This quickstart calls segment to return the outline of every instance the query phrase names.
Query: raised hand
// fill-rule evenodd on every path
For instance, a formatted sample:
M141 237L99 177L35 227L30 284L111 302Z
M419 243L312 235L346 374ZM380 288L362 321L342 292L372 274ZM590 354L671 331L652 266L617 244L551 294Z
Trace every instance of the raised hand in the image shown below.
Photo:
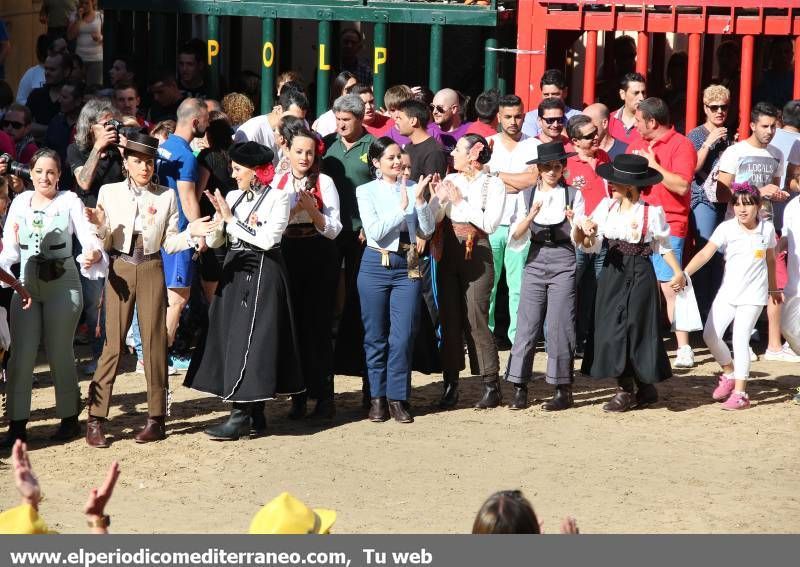
M426 176L420 176L416 188L415 198L418 205L421 205L425 203L425 196L426 190L431 182L432 178L431 174Z
M18 439L15 443L12 449L12 464L15 483L24 503L31 505L34 509L38 509L38 504L41 498L41 489L37 478L33 472L28 455L26 443Z
M400 194L400 206L402 211L406 211L408 207L409 203L408 191L405 184L401 184L399 188Z
M216 203L215 208L220 215L221 219L226 222L230 222L234 220L233 214L229 205L224 197L218 188L215 192L215 197Z
M98 204L96 208L90 208L88 207L84 209L84 215L88 222L96 226L100 227L105 225L106 221L106 215L104 210L102 206Z
M102 254L100 250L93 250L83 253L83 268L87 269L94 264L100 261L102 257Z
M211 220L211 217L207 216L196 219L189 223L189 230L192 237L199 238L204 238L212 233L219 226L220 222L219 220Z

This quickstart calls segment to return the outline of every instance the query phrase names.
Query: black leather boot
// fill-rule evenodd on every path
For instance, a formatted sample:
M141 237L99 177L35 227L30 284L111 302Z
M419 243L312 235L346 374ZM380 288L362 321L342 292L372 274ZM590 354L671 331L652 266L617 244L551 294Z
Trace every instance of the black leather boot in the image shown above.
M82 436L81 429L77 415L66 418L62 419L58 428L54 434L50 438L51 440L60 441L67 441L78 438Z
M458 386L459 380L458 373L448 372L443 372L443 393L438 404L439 409L452 409L457 405L459 398Z
M264 411L265 411L265 401L260 402L255 402L251 404L251 424L250 433L251 437L257 437L267 435L267 423Z
M390 415L398 422L405 424L412 423L414 420L408 410L408 402L399 400L388 400L388 407Z
M569 384L556 385L555 393L552 398L541 405L542 409L546 411L559 411L571 408L574 404L572 390L572 386Z
M636 380L637 389L635 397L636 401L635 408L644 408L649 406L658 402L659 397L657 387L653 384L639 382L641 381Z
M334 390L333 377L329 376L324 381L320 397L317 401L314 409L308 417L322 419L333 419L336 412L334 397Z
M307 393L301 393L299 394L295 394L291 396L291 408L287 415L288 419L292 420L296 420L304 418L307 412Z
M509 409L514 410L524 410L527 406L528 389L526 384L514 384L515 390L513 399L510 405L509 404Z
M237 440L241 437L249 437L252 424L251 410L248 404L235 403L228 419L225 423L206 429L205 433L213 439L222 441L231 440Z
M502 401L502 396L499 381L497 374L483 377L483 396L473 407L477 409L488 409L498 407Z
M5 449L9 449L13 447L17 439L27 442L26 427L28 420L12 420L9 424L9 429L5 438L0 443L0 448Z

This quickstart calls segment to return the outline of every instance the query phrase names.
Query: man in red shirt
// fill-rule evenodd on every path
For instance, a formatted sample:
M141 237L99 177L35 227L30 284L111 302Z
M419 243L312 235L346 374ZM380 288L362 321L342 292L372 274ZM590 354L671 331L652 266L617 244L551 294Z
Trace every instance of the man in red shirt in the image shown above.
M627 152L647 157L650 166L663 175L663 181L643 193L643 199L652 205L661 206L664 210L671 234L670 239L671 247L679 263L682 264L682 254L687 233L691 194L691 184L696 166L697 155L691 142L672 127L668 108L665 102L659 98L651 97L640 102L635 114L636 126L641 138L628 146ZM673 276L672 269L664 262L659 254L653 254L653 262L656 274L667 302L668 318L673 321L675 293L667 283ZM687 332L675 331L678 347L674 366L681 368L691 368L695 363Z
M585 204L585 215L590 216L599 203L609 195L607 181L595 173L596 167L601 164L611 162L608 154L599 147L600 139L600 132L590 116L579 114L569 119L567 126L567 133L577 154L568 158L564 175L568 184L581 191ZM591 310L594 304L598 280L602 271L607 249L603 247L597 254L590 254L578 249L576 253L576 277L578 305L576 354L582 355L589 330L587 322L591 320Z
M374 94L371 86L365 85L356 85L351 92L358 95L364 103L365 107L365 111L362 124L365 130L376 138L387 135L388 131L394 126L394 123L389 117L377 112Z
M647 97L645 79L640 73L628 73L623 78L620 84L619 96L624 103L622 107L613 112L609 119L608 130L611 136L623 143L629 145L641 138L636 127L635 114L639 103Z

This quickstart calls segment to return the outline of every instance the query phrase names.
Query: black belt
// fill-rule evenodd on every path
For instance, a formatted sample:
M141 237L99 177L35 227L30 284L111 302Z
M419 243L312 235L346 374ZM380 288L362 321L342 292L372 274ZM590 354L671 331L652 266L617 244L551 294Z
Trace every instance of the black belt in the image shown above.
M532 239L532 243L537 244L548 247L553 247L560 246L566 244L573 244L570 238L565 239L553 240L540 240Z
M250 244L239 241L240 242L235 243L230 246L229 250L234 251L247 251L261 253L266 253L280 248L279 244L267 250L261 248Z

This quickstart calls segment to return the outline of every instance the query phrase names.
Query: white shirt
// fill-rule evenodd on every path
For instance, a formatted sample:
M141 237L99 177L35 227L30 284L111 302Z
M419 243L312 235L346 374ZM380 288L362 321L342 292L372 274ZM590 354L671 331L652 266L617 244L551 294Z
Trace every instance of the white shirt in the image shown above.
M318 117L312 125L312 129L318 133L322 137L324 137L335 132L336 132L336 118L332 108Z
M321 213L325 219L325 226L322 230L316 229L320 234L330 239L334 239L341 232L342 226L340 218L340 204L338 192L332 179L324 174L319 174L319 183L323 206ZM306 184L306 178L296 179L290 171L284 175L288 178L283 190L290 194L290 210L295 207L299 199L299 193L305 190ZM304 210L300 210L289 220L289 224L311 224L312 220L308 212Z
M744 228L736 218L722 222L712 234L709 241L715 244L724 255L725 267L722 283L717 295L732 305L766 305L768 298L768 273L766 255L768 249L774 249L776 242L774 226L768 221L760 221L754 230L750 231Z
M19 83L16 98L16 102L19 104L25 105L29 96L31 91L44 85L45 83L44 65L36 65L26 70Z
M781 172L785 170L785 163L783 153L777 147L770 145L765 148L757 148L745 140L732 145L723 152L719 162L719 170L733 175L733 183L740 183L748 182L759 189L773 182L773 179L780 178ZM773 220L773 203L766 199L762 199L762 211L765 220ZM729 203L726 219L733 218L733 210Z
M441 221L446 214L453 222L462 223L469 223L489 234L493 233L500 224L506 197L505 184L498 178L481 173L470 181L462 173L448 174L444 179L452 181L460 190L462 195L462 200L457 206L449 202L442 207L436 195L431 201L430 206L437 222Z
M275 139L273 130L267 115L259 115L248 120L239 126L234 135L233 140L236 143L253 141L263 145L271 149L274 153L273 162L273 166L277 167L279 162L281 153Z
M794 297L800 296L800 200L794 198L785 207L783 218L783 235L787 240L788 247L787 262L788 280L784 289L784 293L787 299Z
M627 211L622 211L618 202L610 198L604 198L596 207L590 218L598 224L598 233L593 246L588 249L579 244L579 248L588 253L596 253L600 251L603 239L623 240L630 243L649 242L654 252L664 255L671 251L669 240L670 230L662 207L653 205L647 206L648 212L647 232L641 241L644 222L644 203L640 200Z
M244 198L233 212L236 221L225 224L226 231L229 236L230 243L234 245L240 240L264 250L268 250L278 245L288 224L290 212L290 192L273 188L269 192L256 210L255 207L262 192L255 194L252 202ZM232 208L243 192L237 189L228 193L225 198Z
M510 151L502 141L502 133L491 136L488 140L492 147L492 155L488 164L491 172L514 173L524 172L528 166L526 162L534 159L538 156L537 146L541 144L540 140L530 137L523 133L519 142ZM500 225L510 225L517 200L510 196L506 201ZM529 195L529 187L524 190Z
M522 250L530 240L531 230L526 231L519 239L514 239L513 235L518 225L527 216L529 209L527 204L542 203L540 210L534 218L535 224L546 225L558 224L566 218L566 208L567 204L563 187L558 187L545 191L538 187L531 202L530 190L516 194L513 198L515 202L514 213L511 218L511 226L509 230L509 239L508 248L514 251ZM577 191L572 206L574 216L571 223L574 227L577 222L579 226L585 218L585 203L581 191ZM574 235L571 235L574 243Z
M778 149L784 158L783 166L781 170L779 187L783 190L785 183L787 170L789 164L800 165L800 133L790 132L784 129L776 129L775 135L769 145Z

